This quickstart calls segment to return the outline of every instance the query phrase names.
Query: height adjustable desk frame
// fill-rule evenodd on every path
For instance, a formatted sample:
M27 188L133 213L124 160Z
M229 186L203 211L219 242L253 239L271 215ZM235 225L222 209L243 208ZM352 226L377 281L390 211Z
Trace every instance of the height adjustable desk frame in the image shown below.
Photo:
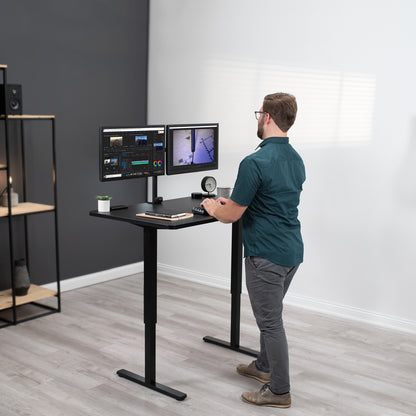
M181 401L186 398L186 393L171 388L165 385L156 382L156 333L157 311L157 229L180 229L215 222L214 218L209 216L195 215L192 218L174 221L161 220L136 216L137 213L142 213L147 210L160 211L167 209L182 212L191 212L192 206L197 205L197 201L190 198L182 198L165 201L161 204L143 203L131 206L123 210L117 210L106 213L91 210L90 215L110 220L124 221L143 228L144 232L143 238L144 244L144 284L143 288L145 336L145 373L144 377L123 369L116 371L119 376ZM257 351L240 346L240 314L242 281L242 232L241 221L232 224L231 275L231 319L230 342L217 339L206 335L203 340L207 342L249 355L256 357Z

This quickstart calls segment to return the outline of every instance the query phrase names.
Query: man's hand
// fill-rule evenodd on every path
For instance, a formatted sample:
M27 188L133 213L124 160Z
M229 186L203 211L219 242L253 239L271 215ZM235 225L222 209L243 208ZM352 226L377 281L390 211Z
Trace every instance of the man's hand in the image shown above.
M223 205L224 205L229 202L229 199L227 199L223 197L220 197L215 200L219 202Z
M233 201L233 200L221 197L215 200L211 198L204 199L200 205L205 208L208 214L219 220L221 222L227 223L231 223L239 220L247 208L247 206L243 206Z
M224 200L226 199L221 197L216 200L212 198L205 198L201 204L200 203L201 207L204 207L208 214L214 217L215 217L215 212L218 207L223 205L220 200Z

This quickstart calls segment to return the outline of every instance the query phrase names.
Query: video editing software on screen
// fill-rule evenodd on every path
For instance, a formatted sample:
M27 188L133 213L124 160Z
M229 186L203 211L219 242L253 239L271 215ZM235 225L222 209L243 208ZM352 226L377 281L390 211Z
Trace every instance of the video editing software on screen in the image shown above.
M100 133L101 171L101 181L132 178L144 176L164 175L165 153L165 130L164 126L145 126L147 127L125 128L102 128Z

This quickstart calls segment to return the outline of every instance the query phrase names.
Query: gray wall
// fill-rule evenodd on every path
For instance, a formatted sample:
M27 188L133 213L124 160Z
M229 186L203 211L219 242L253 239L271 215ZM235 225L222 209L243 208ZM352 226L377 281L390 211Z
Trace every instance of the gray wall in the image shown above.
M88 216L89 211L96 208L95 194L112 194L114 204L129 204L145 200L145 179L137 179L121 182L101 183L99 179L98 148L98 130L101 125L132 125L146 122L147 88L148 0L74 0L70 2L47 0L4 1L0 0L0 64L8 64L8 82L23 84L23 109L25 114L55 114L56 121L58 208L61 279L79 276L139 261L143 258L140 230L126 224L108 222ZM53 216L48 214L29 218L30 257L35 283L53 282L54 250L48 242L53 235ZM32 122L27 125L26 135L30 148L28 171L35 173L44 170L50 161L46 128ZM9 280L4 278L8 269L6 228L7 220L0 220L1 239L0 286L9 286ZM15 220L17 232L16 255L23 256L22 220ZM47 176L44 183L33 179L37 197L50 182ZM17 192L21 193L21 183L16 183ZM4 158L4 148L0 147L0 157ZM17 136L16 129L12 129L12 138ZM2 183L6 175L2 173Z

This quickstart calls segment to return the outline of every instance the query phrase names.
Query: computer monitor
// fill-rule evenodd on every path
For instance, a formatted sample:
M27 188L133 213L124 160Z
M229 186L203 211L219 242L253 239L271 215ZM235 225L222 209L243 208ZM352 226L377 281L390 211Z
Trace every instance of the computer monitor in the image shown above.
M207 123L203 124L189 124L167 125L166 128L167 151L166 166L166 171L167 175L195 172L218 169L218 154L219 147L218 143L219 131L219 127L218 123Z
M100 181L107 181L127 179L150 176L164 175L165 155L165 125L156 125L154 126L124 127L100 127Z

